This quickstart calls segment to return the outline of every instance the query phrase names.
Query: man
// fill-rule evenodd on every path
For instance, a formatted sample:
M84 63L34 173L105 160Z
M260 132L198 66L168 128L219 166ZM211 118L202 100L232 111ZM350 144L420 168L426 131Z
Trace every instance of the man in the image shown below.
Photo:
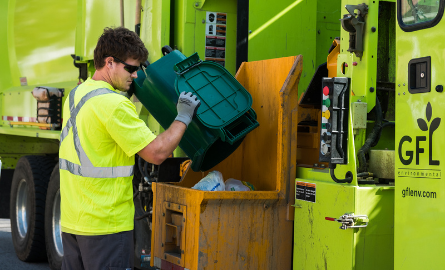
M150 131L143 121L139 119L134 105L123 95L119 95L117 90L127 92L132 82L137 76L137 70L147 59L148 53L142 42L135 33L127 29L121 27L116 29L106 28L99 40L94 52L94 60L96 71L93 76L71 91L64 105L64 119L59 152L62 238L64 253L62 269L133 269L133 237L134 211L132 182L134 161L136 153L149 163L161 164L178 145L200 102L196 97L182 92L177 104L178 116L168 129L157 137Z

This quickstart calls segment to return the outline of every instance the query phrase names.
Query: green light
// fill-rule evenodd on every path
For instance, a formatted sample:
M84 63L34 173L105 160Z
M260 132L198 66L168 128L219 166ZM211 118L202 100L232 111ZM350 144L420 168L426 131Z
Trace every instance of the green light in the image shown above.
M327 106L325 107L330 107L331 103L329 98L325 100L323 100L323 105Z

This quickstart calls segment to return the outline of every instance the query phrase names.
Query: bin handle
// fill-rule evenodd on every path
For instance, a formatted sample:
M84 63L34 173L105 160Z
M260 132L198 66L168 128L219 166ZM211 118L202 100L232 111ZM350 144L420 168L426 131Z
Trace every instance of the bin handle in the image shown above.
M178 63L174 65L173 70L174 68L174 72L178 75L181 75L193 68L199 65L203 62L199 57L200 56L196 53L194 53L194 54Z
M222 141L227 141L231 145L232 145L240 139L247 135L247 133L248 133L254 129L259 126L259 124L256 120L257 116L255 112L251 107L246 113L234 122L234 123L243 122L248 122L248 126L243 130L237 134L233 135L228 128L228 127L232 125L229 125L221 129L221 137Z

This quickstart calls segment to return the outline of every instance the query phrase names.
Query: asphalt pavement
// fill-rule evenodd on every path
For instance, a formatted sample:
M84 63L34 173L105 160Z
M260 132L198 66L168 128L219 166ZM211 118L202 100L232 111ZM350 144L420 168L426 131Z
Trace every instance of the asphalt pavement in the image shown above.
M31 263L27 263L20 261L17 257L15 253L14 248L12 241L10 222L10 219L4 219L0 218L0 269L17 270L46 270L50 269L47 262Z

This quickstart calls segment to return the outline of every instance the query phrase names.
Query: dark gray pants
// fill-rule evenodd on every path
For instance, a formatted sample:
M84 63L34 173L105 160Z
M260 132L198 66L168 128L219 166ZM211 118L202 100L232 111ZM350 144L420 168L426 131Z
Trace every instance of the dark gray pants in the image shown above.
M89 236L75 235L67 233L62 233L62 239L64 254L62 265L62 270L120 270L133 269L134 265L134 248L133 231L120 232L120 233L105 235Z

